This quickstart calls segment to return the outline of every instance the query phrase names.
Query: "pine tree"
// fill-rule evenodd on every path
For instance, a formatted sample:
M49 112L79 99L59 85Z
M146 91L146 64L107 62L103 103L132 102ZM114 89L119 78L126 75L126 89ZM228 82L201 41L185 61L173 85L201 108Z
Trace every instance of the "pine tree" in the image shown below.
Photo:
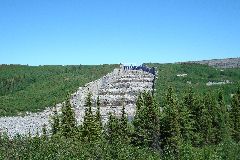
M231 109L230 114L232 130L234 131L232 131L232 135L233 139L237 142L240 142L240 88L238 88L238 90L236 94L232 97L231 102Z
M71 96L68 96L64 103L62 108L61 123L60 122L61 134L65 137L70 137L74 136L76 129L77 129L76 124L75 113L71 106L69 98Z

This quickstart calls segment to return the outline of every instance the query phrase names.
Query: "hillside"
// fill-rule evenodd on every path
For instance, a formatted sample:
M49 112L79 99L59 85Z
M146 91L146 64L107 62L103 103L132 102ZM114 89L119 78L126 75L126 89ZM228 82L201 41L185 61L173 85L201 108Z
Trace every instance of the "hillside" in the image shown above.
M0 116L4 116L15 115L29 111L33 112L41 110L49 106L51 106L55 103L62 102L66 96L68 92L72 93L85 84L91 81L95 80L112 71L117 65L94 65L90 66L86 65L58 66L37 66L15 65L0 65Z
M222 89L224 93L225 99L229 102L231 94L236 91L236 86L239 85L240 79L239 80L240 74L240 69L236 68L219 69L204 65L193 63L185 63L181 64L147 64L148 66L153 67L157 67L158 73L158 78L155 83L156 83L156 96L159 101L164 95L164 91L167 91L168 86L172 86L176 91L179 95L183 95L184 91L188 88L193 87L193 89L196 93L201 94L208 92L213 92L219 90L217 89Z
M240 58L228 58L224 59L216 59L208 60L196 61L182 62L185 63L192 63L203 64L218 68L239 68L240 66Z

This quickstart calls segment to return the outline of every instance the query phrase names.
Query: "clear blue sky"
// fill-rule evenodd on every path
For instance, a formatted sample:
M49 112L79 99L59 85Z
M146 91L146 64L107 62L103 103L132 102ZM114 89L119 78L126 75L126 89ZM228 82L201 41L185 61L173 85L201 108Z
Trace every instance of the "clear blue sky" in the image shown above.
M170 62L230 57L240 57L240 0L0 0L0 64L28 64L32 65L47 64L92 64L115 63L132 63L139 64L143 62Z

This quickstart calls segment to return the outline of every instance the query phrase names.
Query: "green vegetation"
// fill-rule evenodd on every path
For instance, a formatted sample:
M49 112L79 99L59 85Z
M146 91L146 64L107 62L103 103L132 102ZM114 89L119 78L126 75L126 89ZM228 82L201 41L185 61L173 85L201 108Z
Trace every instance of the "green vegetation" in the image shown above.
M203 65L193 64L149 64L149 66L158 66L158 78L156 82L156 91L154 96L150 93L141 93L138 97L136 105L136 114L132 121L127 120L124 104L122 110L122 115L118 117L110 113L108 123L102 124L100 116L99 101L96 102L97 111L92 110L93 105L92 101L91 94L87 95L84 122L81 124L76 124L75 116L72 108L67 100L60 114L55 110L52 125L51 136L48 136L45 127L43 127L44 134L40 137L22 137L18 136L10 140L7 136L1 135L0 140L0 159L115 159L135 159L139 160L144 159L156 159L171 160L175 159L190 160L203 160L207 159L212 160L236 160L240 158L240 89L238 85L239 81L240 73L239 69L226 69L223 71ZM206 86L207 81L213 81L218 82L228 80L234 83L214 86ZM185 74L189 74L185 77L178 77L177 74ZM11 95L14 93L9 93L5 95Z
M28 111L34 112L37 111L42 110L46 107L53 106L53 104L62 102L66 96L68 92L72 93L85 84L91 81L95 80L112 71L118 65L101 65L91 66L83 65L61 66L35 66L13 65L0 65L0 116L7 116L14 115Z
M63 106L60 116L55 110L55 117L53 117L53 126L57 126L52 129L52 136L46 136L46 133L39 137L16 137L11 141L5 136L0 137L0 158L3 159L115 159L160 159L167 160L171 159L196 160L194 159L203 160L207 159L212 160L223 160L227 159L231 160L240 159L239 127L240 99L240 93L239 89L235 91L231 101L234 106L228 107L225 102L224 97L221 91L216 94L203 95L193 92L191 88L185 93L183 97L175 93L173 88L169 87L166 91L160 105L157 104L151 93L143 93L139 95L137 102L137 111L133 121L128 122L123 104L122 115L119 117L111 113L108 121L103 128L99 115L99 110L92 112L92 104L91 94L87 96L85 115L83 124L79 125L75 123L73 110L67 101L64 108ZM95 105L99 106L99 102Z
M112 71L118 65L85 66L87 65L57 66L35 66L13 65L0 65L0 116L5 116L16 115L21 113L23 114L27 111L35 112L42 110L46 107L51 106L56 103L62 102L66 96L68 91L72 94L80 86L82 86L88 82L95 80ZM234 91L236 84L239 83L240 71L239 69L225 69L221 71L221 69L217 69L203 65L195 64L149 64L147 65L157 67L158 71L158 78L156 82L157 95L156 96L157 101L159 100L164 96L162 91L167 89L168 86L173 86L176 90L177 93L183 95L183 89L192 85L194 91L201 93L205 93L212 90L216 90L222 88L227 105L230 103L230 96ZM221 85L206 86L206 83L210 81L216 82L228 80L233 83ZM185 74L189 74L185 77L177 77L177 74Z
M231 98L230 94L234 93L236 88L240 83L240 69L238 68L221 69L210 67L206 65L196 64L158 64L153 63L151 64L147 64L147 66L152 67L157 67L158 74L158 78L155 85L156 90L156 94L157 100L163 99L164 93L163 91L167 89L171 85L176 91L179 96L183 96L185 92L183 92L185 88L192 87L194 92L199 93L207 93L210 91L216 91L221 88L227 104L230 104L230 98ZM220 82L228 80L233 83L221 85L217 85L207 86L206 83L211 82ZM185 77L177 76L179 74L188 74Z

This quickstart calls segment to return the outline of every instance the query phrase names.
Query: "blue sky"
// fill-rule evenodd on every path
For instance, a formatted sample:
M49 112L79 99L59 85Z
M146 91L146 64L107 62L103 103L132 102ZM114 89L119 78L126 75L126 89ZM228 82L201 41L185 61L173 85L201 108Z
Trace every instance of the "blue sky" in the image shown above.
M145 62L170 62L218 58L235 57L240 57L240 0L131 0L0 0L0 64L27 64L31 65L50 64L93 64L116 63L130 63L139 64Z

